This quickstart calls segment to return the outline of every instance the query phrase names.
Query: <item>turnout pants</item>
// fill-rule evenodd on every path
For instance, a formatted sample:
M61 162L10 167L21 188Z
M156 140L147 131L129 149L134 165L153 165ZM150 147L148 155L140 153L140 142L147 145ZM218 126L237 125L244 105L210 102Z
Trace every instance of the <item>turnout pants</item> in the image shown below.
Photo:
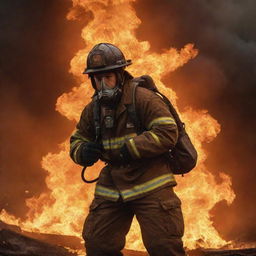
M184 223L180 205L181 205L180 199L176 195L171 187L167 187L153 193L142 198L127 202L118 201L114 202L99 198L95 198L91 204L89 213L84 223L83 236L84 237L87 256L123 256L121 251L125 245L125 238L130 228L134 216L135 214L140 226L144 245L150 256L182 256L186 255L183 247L182 238L184 231Z

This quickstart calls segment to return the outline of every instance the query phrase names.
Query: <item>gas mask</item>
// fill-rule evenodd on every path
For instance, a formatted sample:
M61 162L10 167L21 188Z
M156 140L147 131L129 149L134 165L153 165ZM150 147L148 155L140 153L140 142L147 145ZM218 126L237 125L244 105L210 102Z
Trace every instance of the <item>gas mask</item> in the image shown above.
M110 88L105 82L103 77L100 84L100 89L98 92L98 98L101 104L113 107L117 105L121 97L122 92L118 83L114 88Z

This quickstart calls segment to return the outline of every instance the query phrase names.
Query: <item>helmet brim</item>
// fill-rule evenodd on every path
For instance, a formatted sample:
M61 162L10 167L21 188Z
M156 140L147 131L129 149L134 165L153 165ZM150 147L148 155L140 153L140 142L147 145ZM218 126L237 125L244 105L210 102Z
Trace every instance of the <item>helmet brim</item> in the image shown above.
M126 63L122 64L114 65L107 66L99 68L92 68L94 69L90 68L88 69L86 68L83 73L84 74L88 74L97 73L101 72L108 71L116 69L123 67L128 66L132 64L132 61L131 60L127 60Z

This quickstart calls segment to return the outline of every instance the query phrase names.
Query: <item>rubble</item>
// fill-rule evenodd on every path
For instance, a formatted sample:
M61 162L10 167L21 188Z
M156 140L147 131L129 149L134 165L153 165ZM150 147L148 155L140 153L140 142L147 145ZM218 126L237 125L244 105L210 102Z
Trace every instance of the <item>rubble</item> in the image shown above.
M74 251L76 250L80 250L84 251L84 247L81 241L78 237L62 235L47 234L37 233L22 231L19 226L9 225L1 221L0 222L0 256L77 256L79 255L65 248L70 248ZM256 248L238 249L206 249L200 248L195 250L187 251L189 256L256 256ZM136 251L124 249L123 252L124 256L147 256L149 255L145 252Z
M28 237L53 245L57 245L59 246L71 248L75 250L79 250L84 249L83 241L77 237L73 236L63 235L51 234L35 232L29 232L22 230L19 226L11 225L5 223L0 220L0 230L5 229L10 230Z
M51 256L76 256L77 254L69 252L65 247L71 248L73 250L84 250L84 245L78 237L63 235L46 234L40 233L22 231L20 227L14 225L10 225L0 221L0 256ZM124 256L145 256L149 254L143 252L139 252L127 249L123 250Z
M189 256L256 256L256 248L238 249L201 249L203 248L194 250L188 252Z
M49 244L23 235L8 229L0 229L0 256L10 256L14 255L21 256L76 256L77 254L69 252L68 250L62 247Z

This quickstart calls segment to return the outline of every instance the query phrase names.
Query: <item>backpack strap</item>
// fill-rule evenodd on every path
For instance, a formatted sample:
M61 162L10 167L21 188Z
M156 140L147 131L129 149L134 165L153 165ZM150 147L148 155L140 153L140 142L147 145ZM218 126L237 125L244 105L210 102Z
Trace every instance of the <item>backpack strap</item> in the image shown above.
M185 125L181 120L176 110L173 106L169 99L164 95L158 91L157 90L157 94L159 94L162 98L165 103L168 107L176 122L178 129L178 130L180 134L185 132Z
M131 82L132 92L132 104L130 104L126 105L128 113L128 115L130 118L132 122L135 126L138 135L139 134L143 132L142 126L137 114L136 109L136 90L139 85L139 81L136 81L135 79Z
M143 132L143 128L136 111L136 90L138 86L139 86L143 87L152 91L160 97L162 98L162 99L168 107L175 120L180 134L184 134L185 132L185 125L181 120L176 110L173 106L169 99L163 94L159 92L153 81L151 77L147 75L136 78L134 78L131 83L132 89L132 104L130 104L126 106L127 108L128 114L131 120L135 126L138 134L142 133Z
M100 138L101 133L100 120L100 106L99 102L98 97L96 94L93 98L93 116L95 131L95 141L98 142Z

